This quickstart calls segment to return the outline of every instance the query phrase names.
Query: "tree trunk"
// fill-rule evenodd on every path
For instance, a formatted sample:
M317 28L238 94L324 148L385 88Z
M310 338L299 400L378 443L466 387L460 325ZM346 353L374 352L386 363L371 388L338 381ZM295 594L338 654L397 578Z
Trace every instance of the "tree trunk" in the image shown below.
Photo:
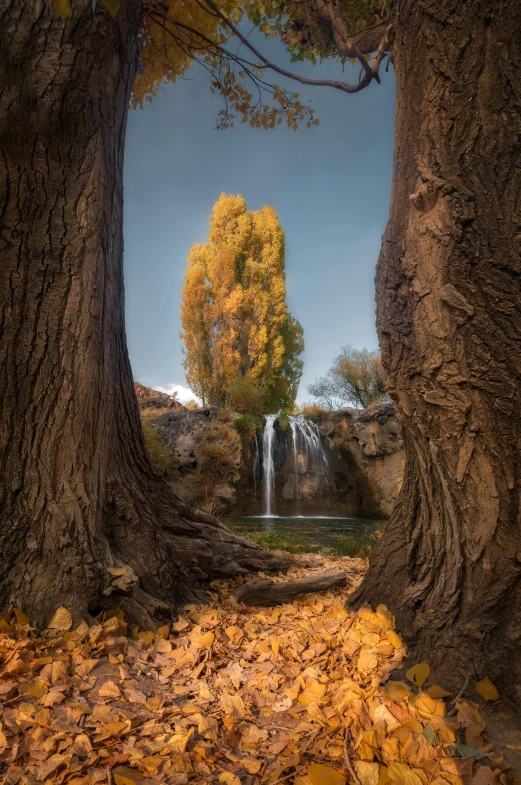
M521 164L521 6L517 0L398 0L395 5L396 36L392 48L398 83L398 97L392 203L377 272L378 328L384 362L402 418L406 451L405 477L398 505L373 556L367 576L353 598L353 604L386 602L397 615L398 626L412 647L413 655L429 662L461 684L460 666L474 674L519 683L521 672L521 539L520 534L521 454Z
M214 518L191 509L172 493L146 455L125 340L122 258L122 186L124 141L129 94L137 62L137 31L141 6L139 0L125 0L114 20L99 3L94 14L90 4L75 2L65 24L46 2L39 20L30 0L12 0L0 8L0 313L0 610L12 604L23 608L37 624L44 625L59 604L67 606L77 619L96 610L113 591L112 601L121 602L140 580L130 606L149 608L143 618L151 623L150 611L157 607L148 595L161 600L164 613L191 596L197 577L227 575L250 569L277 569L287 562L232 534ZM107 571L128 564L126 578Z

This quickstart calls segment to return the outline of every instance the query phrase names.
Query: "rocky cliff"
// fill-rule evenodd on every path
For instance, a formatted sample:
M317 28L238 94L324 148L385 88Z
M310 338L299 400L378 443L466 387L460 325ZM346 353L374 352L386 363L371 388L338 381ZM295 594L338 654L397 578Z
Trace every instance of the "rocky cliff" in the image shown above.
M378 404L364 410L348 408L320 415L318 419L319 430L327 444L331 464L332 488L333 493L332 504L348 510L348 514L359 514L366 516L389 517L395 504L402 481L404 465L404 456L401 424L394 404Z
M277 447L274 456L276 478L275 489L276 513L282 515L302 514L377 517L389 517L401 486L403 471L403 445L400 424L394 404L379 404L365 410L344 409L319 415L315 420L327 460L323 463L311 460L309 452L301 448L295 451L291 428L283 429L277 422ZM262 462L262 433L257 434L256 439L239 435L234 426L235 414L207 406L196 411L176 410L160 414L150 420L175 462L176 470L169 478L176 492L183 500L216 514L254 515L263 513ZM255 455L259 457L254 471Z
M179 411L187 411L185 407L171 395L157 391L145 386L138 382L134 382L134 387L136 396L140 410L147 408L162 409L164 408Z

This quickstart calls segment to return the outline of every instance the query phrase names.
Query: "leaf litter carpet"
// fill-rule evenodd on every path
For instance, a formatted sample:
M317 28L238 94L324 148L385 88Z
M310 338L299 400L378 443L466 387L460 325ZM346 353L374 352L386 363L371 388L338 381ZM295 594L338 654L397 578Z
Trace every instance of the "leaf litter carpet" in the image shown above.
M343 608L347 596L360 581L367 564L362 559L316 557L297 557L289 578L333 568L346 570L349 588L332 590L324 595L308 595L277 608L246 608L232 594L241 581L210 584L211 598L206 606L189 605L171 628L163 627L156 633L127 628L123 612L117 609L73 630L69 611L59 608L47 631L35 631L21 609L12 609L0 623L0 782L7 785L45 783L76 785L159 785L209 784L240 785L346 785L506 785L511 781L506 761L487 743L478 701L498 696L488 679L479 684L475 702L449 695L439 685L429 684L429 664L421 663L408 670L405 682L392 678L407 654L386 606L350 613Z

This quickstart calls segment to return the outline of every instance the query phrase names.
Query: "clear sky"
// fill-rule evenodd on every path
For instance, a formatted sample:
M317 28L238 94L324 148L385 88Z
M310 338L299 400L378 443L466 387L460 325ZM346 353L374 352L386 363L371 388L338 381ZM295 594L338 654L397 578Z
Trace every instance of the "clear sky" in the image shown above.
M197 65L192 67L187 78L165 88L144 110L130 111L125 158L125 264L127 335L134 378L154 388L185 384L180 329L180 299L188 251L193 242L205 242L212 207L221 192L244 195L249 209L259 209L263 204L274 205L286 234L286 269L288 309L303 324L305 341L304 370L298 401L309 400L305 386L326 372L342 346L377 348L374 297L374 272L388 211L392 163L395 87L392 69L382 75L382 82L352 96L329 88L294 87L304 99L312 98L320 126L295 132L282 125L273 130L260 130L241 123L225 131L213 130L220 101L210 93L207 77ZM309 64L296 64L300 72L315 78L342 78L340 65L326 62L314 68ZM266 53L288 67L288 60L280 43L260 36L253 39ZM357 82L358 70L348 65L344 79Z

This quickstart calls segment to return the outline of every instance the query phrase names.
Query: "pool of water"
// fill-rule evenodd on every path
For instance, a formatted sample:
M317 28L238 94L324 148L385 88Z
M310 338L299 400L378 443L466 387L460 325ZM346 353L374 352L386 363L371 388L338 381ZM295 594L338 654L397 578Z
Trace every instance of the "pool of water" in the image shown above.
M291 517L275 516L271 517L259 516L227 516L220 519L230 528L239 534L247 536L252 533L268 534L273 533L278 534L301 547L308 546L312 549L321 548L333 548L347 535L357 540L367 538L379 529L383 528L385 522L380 520L318 516L301 516Z

